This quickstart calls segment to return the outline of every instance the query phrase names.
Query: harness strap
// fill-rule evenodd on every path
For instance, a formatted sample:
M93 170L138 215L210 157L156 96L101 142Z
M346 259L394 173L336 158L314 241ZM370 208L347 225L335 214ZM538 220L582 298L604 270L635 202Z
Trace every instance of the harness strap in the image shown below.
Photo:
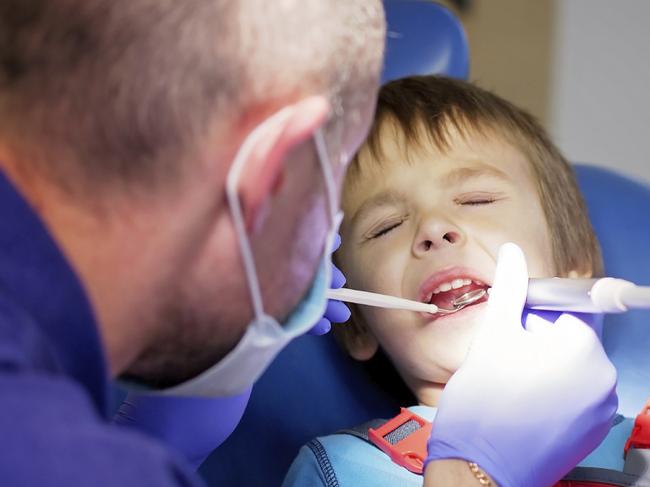
M400 414L391 419L374 419L354 427L337 431L337 434L346 434L354 436L382 450L396 463L417 474L422 474L423 461L426 456L426 445L431 429L432 423L402 407ZM637 448L633 446L641 435L647 435L649 431L636 427L627 443L632 444L627 451L624 472L614 470L590 467L576 467L559 482L554 487L650 487L650 449ZM618 414L613 423L615 426L625 419ZM638 416L645 415L644 422L648 417L648 407Z
M385 419L373 419L355 427L343 429L336 432L335 434L346 434L354 436L359 438L367 442L373 444L370 440L368 435L368 431L370 428L375 429L379 428L385 425L389 420Z
M650 486L648 478L643 479L631 474L614 470L591 467L575 467L559 482L554 487L581 487L600 486L607 487L611 486L622 487L646 487Z
M650 484L650 450L646 449L633 448L629 449L625 459L624 470L625 473L630 474L649 479L649 486Z

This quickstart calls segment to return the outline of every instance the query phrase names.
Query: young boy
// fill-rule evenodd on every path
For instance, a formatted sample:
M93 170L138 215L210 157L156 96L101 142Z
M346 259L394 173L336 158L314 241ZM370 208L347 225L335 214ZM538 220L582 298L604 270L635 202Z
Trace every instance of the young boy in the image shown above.
M345 218L341 227L342 245L336 256L349 287L429 302L448 309L455 298L471 290L491 287L499 246L511 241L523 248L531 277L588 277L602 275L601 253L569 164L531 116L501 98L465 82L432 76L406 78L386 84L380 92L375 121L367 140L350 166L343 191ZM352 321L338 330L339 339L351 356L360 361L374 361L385 354L418 405L410 410L434 424L435 407L445 385L462 362L486 307L485 299L452 315L432 315L367 307L352 307ZM422 477L395 462L377 446L353 433L317 438L301 449L285 480L285 485L369 486L422 485ZM582 465L623 470L623 447L633 423L619 420L604 443ZM600 320L595 320L596 333L601 333Z

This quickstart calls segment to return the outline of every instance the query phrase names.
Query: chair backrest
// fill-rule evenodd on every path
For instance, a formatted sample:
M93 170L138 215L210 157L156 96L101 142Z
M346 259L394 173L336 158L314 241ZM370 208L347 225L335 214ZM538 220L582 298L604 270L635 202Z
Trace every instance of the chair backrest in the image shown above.
M650 187L607 169L585 165L575 165L578 181L586 201L593 226L601 245L607 275L626 279L642 285L650 285ZM610 315L605 318L604 344L608 354L617 368L619 375L618 390L620 411L627 416L635 416L650 396L650 311L632 311L621 315Z
M369 382L366 376L353 361L342 352L330 336L318 337L306 336L296 340L285 349L255 386L246 412L237 430L201 467L201 473L210 485L279 485L299 448L311 438L364 422L369 418L392 416L399 405L377 387ZM467 43L461 24L446 8L428 1L412 0L386 0L388 31L384 81L414 74L443 74L456 77L466 77L469 64Z

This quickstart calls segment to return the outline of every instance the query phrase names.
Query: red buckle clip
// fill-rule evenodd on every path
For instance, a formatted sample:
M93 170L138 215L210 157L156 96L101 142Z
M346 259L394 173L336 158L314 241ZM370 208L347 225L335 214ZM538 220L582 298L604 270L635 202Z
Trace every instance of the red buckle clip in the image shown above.
M424 462L427 456L427 442L430 436L432 428L432 423L424 419L405 408L401 408L400 414L390 420L382 426L376 429L369 428L368 433L368 437L371 442L389 456L395 464L396 463L417 474L422 474ZM411 420L416 421L420 427L393 445L384 438L389 434L405 424Z
M650 448L650 415L648 412L650 409L650 401L648 401L641 412L637 415L632 432L626 443L624 451L625 451L625 456L630 448Z

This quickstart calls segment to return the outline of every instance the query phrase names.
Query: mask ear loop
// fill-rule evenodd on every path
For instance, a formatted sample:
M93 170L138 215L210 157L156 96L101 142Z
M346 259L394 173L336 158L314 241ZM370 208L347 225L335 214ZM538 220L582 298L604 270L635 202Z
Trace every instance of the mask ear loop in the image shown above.
M328 202L328 216L330 227L331 229L336 223L338 210L338 206L336 203L336 190L332 168L329 156L322 131L319 127L314 134L314 140L320 165L323 173Z
M251 297L253 310L257 320L263 317L264 311L262 298L252 250L246 232L243 213L238 195L238 183L246 162L266 126L273 120L287 116L288 107L279 111L257 127L249 134L239 150L232 163L231 168L226 179L226 197L232 213L233 223L240 247L240 253Z

